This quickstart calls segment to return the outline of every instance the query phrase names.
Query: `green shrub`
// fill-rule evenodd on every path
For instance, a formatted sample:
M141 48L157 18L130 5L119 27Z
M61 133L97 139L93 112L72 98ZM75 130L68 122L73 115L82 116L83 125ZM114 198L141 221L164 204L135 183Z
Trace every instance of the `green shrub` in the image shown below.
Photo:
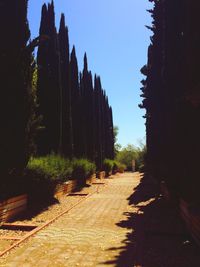
M126 170L126 165L121 163L118 161L117 160L105 159L104 162L103 166L107 176L111 173L116 174L114 173L120 172L124 172L125 168Z
M114 163L113 169L113 173L119 172L122 173L125 171L126 167L126 165L119 162L115 160Z
M72 175L73 179L75 179L77 180L79 185L84 185L86 183L86 179L91 175L95 173L96 169L96 165L95 164L91 162L86 159L73 159L72 162L72 166L73 170Z
M70 160L64 158L58 155L51 154L53 155L48 155L44 157L31 158L26 169L24 173L24 180L25 186L31 202L44 202L54 197L54 192L57 184L62 183L70 178L72 173L72 168Z
M103 163L103 164L104 172L105 170L107 177L113 170L113 166L114 168L115 161L110 159L105 159Z
M43 179L49 179L55 181L63 182L67 180L71 177L72 173L72 165L70 161L70 160L64 158L58 155L56 155L52 154L44 157L32 158L29 162L27 168L27 170L32 171L36 174L38 174L38 178L39 177Z

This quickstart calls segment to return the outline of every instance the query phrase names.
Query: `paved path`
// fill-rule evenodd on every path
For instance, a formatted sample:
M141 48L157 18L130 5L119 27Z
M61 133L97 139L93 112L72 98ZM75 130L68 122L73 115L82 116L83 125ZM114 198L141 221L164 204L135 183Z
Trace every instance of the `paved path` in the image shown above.
M173 207L167 206L163 200L159 197L155 198L156 192L154 183L148 177L144 177L138 173L126 173L114 177L114 179L108 179L106 186L59 219L36 235L4 258L0 260L0 266L9 267L44 267L74 267L78 266L82 267L87 266L98 267L102 266L131 267L200 267L200 257L199 248L189 239L179 218ZM87 190L93 190L92 187Z
M3 260L0 266L13 266L11 267L21 266L25 267L32 266L69 266L106 266L108 261L114 262L120 253L124 246L123 242L126 238L127 233L131 232L131 229L125 229L117 225L121 220L126 219L125 211L127 213L130 209L127 198L132 194L133 188L138 185L140 178L138 174L127 173L122 175L117 176L113 179L108 180L108 184L100 192L95 194L89 198L67 214L45 229L40 232L30 240L14 251ZM115 264L110 264L114 266Z

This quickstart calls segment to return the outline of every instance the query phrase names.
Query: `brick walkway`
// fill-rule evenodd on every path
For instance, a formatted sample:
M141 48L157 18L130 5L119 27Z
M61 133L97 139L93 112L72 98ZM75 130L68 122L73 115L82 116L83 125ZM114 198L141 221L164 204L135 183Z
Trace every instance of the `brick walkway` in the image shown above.
M77 266L105 266L107 261L114 261L119 254L123 246L123 242L126 238L127 233L131 232L131 229L124 229L116 225L126 217L125 212L128 212L130 208L127 198L132 194L133 188L137 186L139 182L139 176L130 173L117 176L113 179L109 179L107 184L100 192L93 195L78 206L51 225L39 233L24 244L10 253L3 261L0 261L0 266L10 266L14 267L19 266L26 267L31 266L66 266L70 267Z
M69 212L14 250L8 255L0 260L0 266L11 267L32 267L36 266L47 267L74 267L78 266L82 267L87 266L98 267L102 266L133 267L200 267L200 257L199 248L189 239L181 222L173 207L168 207L161 198L155 198L156 191L152 182L148 177L144 177L138 173L126 173L107 180L107 185ZM94 190L93 186L87 190Z

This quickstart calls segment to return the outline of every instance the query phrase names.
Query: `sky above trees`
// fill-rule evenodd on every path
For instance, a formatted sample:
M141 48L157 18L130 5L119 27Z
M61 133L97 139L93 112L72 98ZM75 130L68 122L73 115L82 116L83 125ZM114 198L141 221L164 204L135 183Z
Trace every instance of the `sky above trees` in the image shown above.
M151 8L150 3L146 0L108 0L103 0L99 1L95 0L54 0L56 13L56 20L58 25L61 11L66 15L66 22L69 28L70 48L75 45L80 69L82 70L84 52L87 51L89 68L94 72L101 75L102 83L110 99L110 103L113 108L114 124L119 127L118 142L124 146L129 143L137 144L138 139L144 138L145 132L144 119L142 118L144 111L139 109L138 105L141 101L140 94L140 80L144 77L140 74L140 70L147 60L147 49L150 41L149 37L151 33L144 25L151 25L151 19L150 14L145 10ZM32 38L38 36L42 4L48 1L40 0L29 0L29 20Z

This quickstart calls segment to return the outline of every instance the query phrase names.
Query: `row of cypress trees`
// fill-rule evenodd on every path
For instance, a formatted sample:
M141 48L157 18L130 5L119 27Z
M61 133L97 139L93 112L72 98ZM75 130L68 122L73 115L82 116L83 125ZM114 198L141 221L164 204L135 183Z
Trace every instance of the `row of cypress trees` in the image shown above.
M155 177L160 180L165 180L171 190L191 198L197 197L200 183L198 178L200 142L199 140L200 132L199 122L200 114L200 92L199 75L200 49L200 33L198 25L198 12L200 5L198 0L191 1L187 0L149 0L155 4L153 10L149 10L153 18L153 24L150 28L153 32L151 39L151 43L148 50L148 63L140 70L147 78L141 82L143 83L142 91L143 103L141 107L146 109L147 155L147 163L148 171Z
M45 3L42 8L42 13L40 29L40 39L47 37L45 41L39 44L37 57L38 75L37 91L39 108L37 114L42 116L42 127L37 139L38 155L45 155L52 152L59 153L69 158L75 157L79 158L84 157L96 162L97 166L101 169L104 158L114 158L114 143L113 128L112 109L108 103L108 99L105 92L102 88L100 77L95 76L93 81L92 73L88 69L87 54L84 55L84 70L79 74L75 48L74 45L71 53L70 53L68 32L68 28L66 27L64 14L61 15L59 31L57 31L55 24L55 18L54 5L53 1L47 6Z
M102 168L102 162L105 157L113 158L113 131L112 110L108 103L108 99L101 85L100 78L96 76L93 83L92 73L88 71L86 54L84 61L84 71L80 74L78 70L78 65L74 46L70 54L69 48L68 33L63 13L61 17L59 32L56 31L55 22L54 4L43 5L39 37L30 42L30 32L27 18L28 0L16 0L10 1L2 0L0 4L0 29L1 33L0 52L1 105L0 158L0 179L10 176L19 175L25 167L37 147L37 155L44 155L53 152L58 153L66 157L84 157L98 162L98 167ZM37 60L35 60L33 53L36 46L38 46Z

